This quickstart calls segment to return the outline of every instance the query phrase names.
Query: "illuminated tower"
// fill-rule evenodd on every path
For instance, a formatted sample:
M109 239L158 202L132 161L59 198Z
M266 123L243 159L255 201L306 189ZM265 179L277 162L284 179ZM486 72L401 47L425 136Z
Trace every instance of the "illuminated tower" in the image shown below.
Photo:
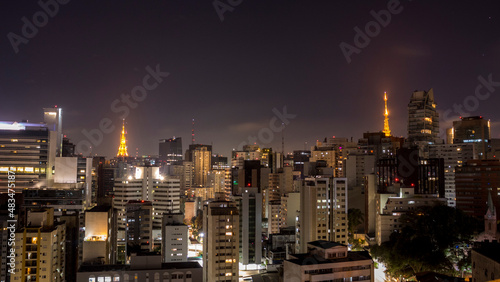
M128 157L127 147L126 142L125 134L124 119L122 129L120 140L120 145L118 150L117 157Z
M387 137L391 136L391 132L389 126L389 117L388 119L389 114L387 106L387 95L385 91L384 94L385 107L384 118L385 116L384 123L384 128L383 132L384 132L386 137Z

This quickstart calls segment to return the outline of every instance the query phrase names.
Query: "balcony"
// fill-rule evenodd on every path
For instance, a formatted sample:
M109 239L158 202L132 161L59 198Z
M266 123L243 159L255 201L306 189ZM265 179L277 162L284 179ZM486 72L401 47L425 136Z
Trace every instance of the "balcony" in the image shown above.
M107 235L91 235L93 236L88 236L84 238L84 241L106 241L107 237Z

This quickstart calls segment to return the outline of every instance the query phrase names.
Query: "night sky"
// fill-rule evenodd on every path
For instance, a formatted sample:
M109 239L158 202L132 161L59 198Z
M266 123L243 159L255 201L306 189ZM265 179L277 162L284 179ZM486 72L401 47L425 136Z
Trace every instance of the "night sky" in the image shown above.
M355 26L364 31L366 24L375 20L370 11L387 10L389 1L281 1L243 0L220 18L212 1L161 0L149 1L93 1L73 0L59 6L58 11L43 25L43 16L38 19L42 23L35 35L19 44L17 54L11 43L12 33L22 37L23 16L33 23L33 15L42 9L37 1L1 1L0 6L0 120L39 122L43 120L43 107L57 106L63 108L63 132L76 144L86 139L81 130L95 130L103 118L110 118L116 128L113 132L103 135L103 142L93 148L92 154L115 156L118 146L122 112L111 111L111 104L123 94L129 95L134 87L143 85L147 65L171 74L132 109L126 119L130 154L158 154L158 139L183 136L184 148L190 143L191 119L195 118L196 143L214 144L214 152L226 155L250 136L256 136L274 118L273 108L296 115L285 129L285 150L309 148L315 140L329 136L361 138L363 132L383 130L383 91L389 94L390 126L394 135L406 136L407 106L412 91L433 89L440 113L469 101L469 115L480 115L492 120L492 137L500 137L499 86L493 86L494 92L481 100L473 98L480 76L500 82L500 2L493 1L400 1L398 14L391 14L391 19L358 54L353 53L349 64L339 45L343 42L354 46ZM270 143L256 141L263 146L281 148L281 133L276 133ZM441 118L441 130L450 125L450 120L460 115L450 112L447 125Z

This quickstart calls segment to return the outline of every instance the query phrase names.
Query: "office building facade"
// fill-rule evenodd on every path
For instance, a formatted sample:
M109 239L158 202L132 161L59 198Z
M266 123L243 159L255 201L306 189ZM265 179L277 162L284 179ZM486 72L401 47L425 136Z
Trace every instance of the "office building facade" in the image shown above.
M432 88L427 91L417 91L413 92L408 105L408 137L407 141L412 144L435 144L439 138L439 114L436 109L436 103L435 103L433 90Z
M182 161L183 157L182 142L182 137L175 137L167 139L159 139L159 159L163 164L168 165L180 161Z
M459 121L454 121L452 131L454 144L461 143L470 143L474 145L475 155L477 159L487 159L487 155L490 147L490 121L485 119L481 116L473 116L471 117L461 117Z
M163 215L162 224L162 244L161 248L162 252L163 262L187 262L188 256L188 243L189 237L188 226L183 223L184 215L181 213L167 213Z
M180 212L180 180L175 178L160 175L158 166L144 166L142 167L137 167L133 170L128 172L126 177L122 178L117 178L115 182L113 203L116 209L118 209L118 228L125 231L126 223L126 204L130 201L151 201L153 204L153 229L161 229L161 222L163 214L168 211L173 213Z
M467 214L482 220L488 208L487 204L488 200L488 194L491 193L493 203L497 211L500 209L500 160L469 160L461 167L457 167L455 174L456 196L456 207L462 210Z

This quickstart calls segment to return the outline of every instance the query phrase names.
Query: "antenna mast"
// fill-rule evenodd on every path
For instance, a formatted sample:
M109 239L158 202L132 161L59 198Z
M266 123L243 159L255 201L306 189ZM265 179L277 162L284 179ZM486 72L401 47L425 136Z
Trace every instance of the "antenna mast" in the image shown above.
M195 120L193 117L192 122L192 144L195 144L195 135L194 130L195 124Z

